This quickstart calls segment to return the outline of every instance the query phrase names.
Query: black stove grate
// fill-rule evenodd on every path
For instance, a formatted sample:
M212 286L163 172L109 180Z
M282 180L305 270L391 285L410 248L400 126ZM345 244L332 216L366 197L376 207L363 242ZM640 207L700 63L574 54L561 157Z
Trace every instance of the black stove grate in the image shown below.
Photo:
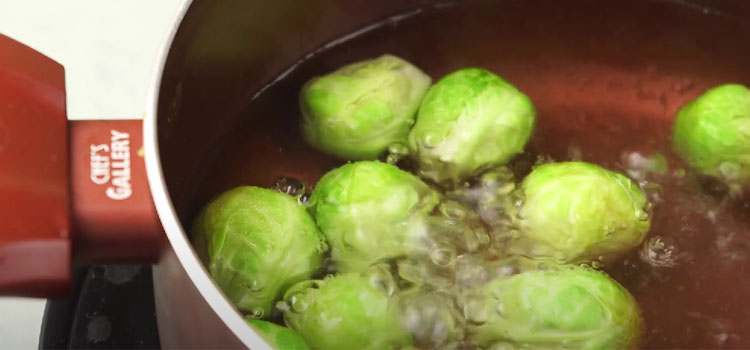
M45 309L39 343L39 349L156 349L160 348L155 312L151 265L107 265L87 268L78 268L74 270L74 290L70 297L48 301Z

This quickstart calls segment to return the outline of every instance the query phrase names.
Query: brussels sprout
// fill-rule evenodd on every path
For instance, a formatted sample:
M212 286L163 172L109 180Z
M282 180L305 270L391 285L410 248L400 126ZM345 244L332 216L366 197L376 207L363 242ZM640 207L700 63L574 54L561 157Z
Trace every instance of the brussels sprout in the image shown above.
M208 204L193 223L192 232L195 246L214 280L229 299L240 310L258 317L271 314L274 304L281 296L286 288L295 283L309 278L322 265L322 255L326 249L325 243L312 218L296 198L276 191L250 186L242 186L223 193Z
M279 350L306 350L310 349L300 335L296 332L288 328L266 321L256 319L248 318L247 321L256 332L272 347Z
M406 255L413 249L419 238L425 235L425 216L437 206L441 196L415 176L392 165L374 161L360 161L342 166L329 172L322 177L314 189L310 198L311 210L320 229L326 237L331 250L332 259L336 262L339 271L361 271L376 262L387 259Z
M401 321L399 302L392 295L395 289L392 277L385 271L368 271L364 273L346 273L334 276L329 276L322 280L302 282L291 287L284 295L284 319L287 325L298 332L313 349L391 349L409 345L413 342Z
M676 153L694 167L706 174L721 178L730 183L747 182L750 178L750 90L744 86L730 84L712 88L696 99L682 107L679 111L673 126L673 146Z
M303 116L301 123L302 133L308 143L321 151L346 159L375 159L386 150L389 145L396 143L404 143L414 120L419 103L430 84L431 79L417 68L400 58L390 55L384 55L377 58L350 64L324 76L312 79L303 88L300 95L300 103Z
M567 348L576 349L623 349L636 347L642 328L642 322L640 310L633 297L621 286L602 272L575 266L565 266L551 270L526 272L509 277L496 279L489 283L466 292L459 299L470 325L468 331L472 340L479 345L485 347L533 349Z
M564 162L545 164L534 169L521 183L522 206L518 210L520 232L507 247L511 252L534 257L549 257L564 261L584 261L596 259L606 262L614 260L641 243L650 227L649 204L645 195L639 187L625 176L586 162Z
M522 151L532 132L535 119L535 109L530 99L508 82L488 71L476 68L469 68L456 71L446 76L429 89L420 106L416 123L408 138L409 146L417 159L420 176L442 183L456 183L491 167L506 163L510 158Z

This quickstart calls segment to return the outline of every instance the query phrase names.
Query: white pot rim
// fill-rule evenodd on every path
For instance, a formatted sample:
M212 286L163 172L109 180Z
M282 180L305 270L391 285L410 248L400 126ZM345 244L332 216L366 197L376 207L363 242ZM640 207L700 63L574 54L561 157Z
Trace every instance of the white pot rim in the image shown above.
M205 268L195 253L181 224L178 219L164 181L158 146L157 119L158 103L164 69L168 55L177 31L193 0L183 0L171 21L172 25L160 49L150 84L148 95L147 110L143 120L143 137L146 168L150 190L159 218L173 250L188 276L202 296L218 316L242 343L249 348L255 350L268 350L272 349L259 335L250 328L243 318L228 301L213 282Z

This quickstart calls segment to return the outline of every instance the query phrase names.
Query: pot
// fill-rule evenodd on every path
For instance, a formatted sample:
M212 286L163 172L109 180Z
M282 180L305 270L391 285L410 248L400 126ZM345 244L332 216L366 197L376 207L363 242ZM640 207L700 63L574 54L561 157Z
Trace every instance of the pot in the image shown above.
M568 135L585 135L585 129L572 130L567 122L570 115L613 115L606 123L638 126L667 135L675 110L705 88L729 81L750 83L750 3L745 1L689 0L596 1L592 0L422 1L248 1L184 1L157 63L144 120L96 121L66 121L63 67L11 38L0 37L0 156L0 220L5 228L0 235L0 291L6 295L53 297L67 292L70 284L70 263L152 262L158 322L163 348L270 348L247 325L214 284L194 252L186 233L196 212L214 194L242 183L269 187L278 176L295 177L310 186L339 161L314 152L298 137L296 99L281 108L277 96L294 96L304 80L348 62L388 52L406 57L436 78L470 63L501 73L537 102L540 115L549 113L548 129ZM593 141L584 146L594 154L607 150Z

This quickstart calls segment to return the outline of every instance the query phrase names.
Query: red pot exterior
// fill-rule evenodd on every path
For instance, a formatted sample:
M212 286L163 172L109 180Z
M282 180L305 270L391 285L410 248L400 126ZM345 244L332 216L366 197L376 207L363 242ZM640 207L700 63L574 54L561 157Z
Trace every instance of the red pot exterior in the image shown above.
M65 108L64 72L62 66L33 50L7 37L0 35L0 222L2 226L0 233L0 295L53 296L66 293L70 286L70 233L67 136L67 124Z

